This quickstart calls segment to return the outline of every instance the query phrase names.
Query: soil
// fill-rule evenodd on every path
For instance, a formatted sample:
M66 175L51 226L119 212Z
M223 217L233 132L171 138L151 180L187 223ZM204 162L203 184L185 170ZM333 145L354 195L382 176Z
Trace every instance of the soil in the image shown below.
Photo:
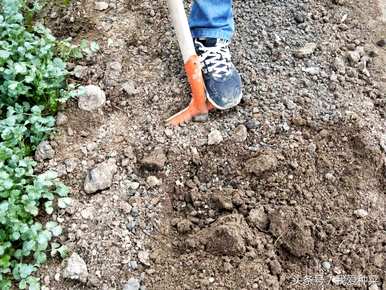
M55 158L40 165L38 170L55 169L62 174L63 181L72 188L73 205L55 216L66 230L60 241L82 257L88 266L88 283L63 279L61 261L54 259L38 272L47 289L122 289L130 278L138 279L143 289L366 289L386 289L386 220L385 215L386 171L386 143L385 50L375 44L386 35L380 7L376 1L322 0L234 1L237 31L232 45L233 59L241 73L244 85L244 98L240 106L227 112L213 112L206 123L189 123L176 128L165 126L165 119L184 107L190 99L176 40L168 21L166 1L111 1L106 11L96 11L93 0L73 1L69 7L52 6L43 18L59 37L96 40L102 48L98 54L74 65L83 72L72 80L77 83L99 85L109 98L104 108L94 112L82 112L74 101L62 108L69 121L60 126L50 142L56 152ZM118 170L109 189L93 194L85 194L83 185L87 172L97 164L111 158L117 161ZM208 134L214 130L220 131L224 141L208 146ZM312 54L301 57L296 51L310 43L316 48Z

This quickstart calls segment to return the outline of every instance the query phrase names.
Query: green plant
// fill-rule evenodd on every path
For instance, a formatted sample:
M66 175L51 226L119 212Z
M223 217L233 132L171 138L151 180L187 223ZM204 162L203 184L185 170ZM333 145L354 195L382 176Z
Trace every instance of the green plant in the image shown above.
M63 60L55 56L56 39L51 35L49 30L40 25L34 27L32 31L28 31L24 23L23 13L21 13L22 1L12 0L2 0L2 15L0 15L0 94L0 106L5 106L20 102L27 101L32 103L41 104L48 108L54 113L57 109L58 101L60 101L60 91L65 85L66 76L68 75L65 64Z
M59 207L64 208L69 204L68 188L58 181L55 173L49 171L37 176L33 172L34 162L28 155L37 145L52 129L55 120L51 117L43 117L41 113L43 108L38 106L31 107L26 103L8 107L6 117L0 121L1 140L0 145L0 264L0 289L9 289L11 282L10 275L14 279L20 281L19 286L23 290L28 283L30 289L38 289L33 285L38 285L36 278L29 277L40 265L46 261L46 251L51 238L60 234L61 230L60 226L53 222L47 222L45 226L34 220L42 205L47 214L52 214L55 202Z
M65 60L76 59L80 59L86 56L90 56L97 52L100 48L98 44L94 41L90 42L86 40L82 40L79 45L77 45L71 44L71 38L62 41L58 41L56 47L57 53L61 58Z
M66 86L66 78L68 74L65 61L71 58L78 59L96 52L99 48L97 43L84 40L78 46L70 44L68 40L58 41L52 35L49 30L41 25L36 25L30 33L25 26L23 20L23 15L20 10L22 1L12 0L2 0L3 13L0 18L0 107L9 105L19 102L27 101L33 103L42 104L52 112L56 112L58 104L67 100L66 95L62 93L62 88Z
M34 26L29 29L25 22L23 11L33 11L33 7L27 7L23 0L0 0L0 146L0 290L10 289L14 281L18 282L19 289L40 289L39 280L32 275L47 258L47 254L65 256L67 252L66 248L56 243L50 243L53 238L61 234L62 229L56 222L50 221L43 224L36 217L43 212L50 216L56 208L66 208L71 201L68 197L69 189L58 180L54 172L48 171L39 175L34 174L35 161L30 157L40 142L45 140L54 127L54 119L50 114L56 112L58 103L63 102L76 94L73 86L68 86L66 79L68 75L65 61L57 55L59 42L51 35L50 31L42 26Z

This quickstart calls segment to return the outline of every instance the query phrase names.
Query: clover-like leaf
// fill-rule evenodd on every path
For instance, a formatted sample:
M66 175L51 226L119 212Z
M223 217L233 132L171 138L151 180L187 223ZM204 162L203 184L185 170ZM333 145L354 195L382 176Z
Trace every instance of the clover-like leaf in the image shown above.
M49 221L51 222L47 222L46 226L47 230L49 230L52 234L54 236L58 236L62 233L62 229L60 225L57 225L59 224L53 221Z

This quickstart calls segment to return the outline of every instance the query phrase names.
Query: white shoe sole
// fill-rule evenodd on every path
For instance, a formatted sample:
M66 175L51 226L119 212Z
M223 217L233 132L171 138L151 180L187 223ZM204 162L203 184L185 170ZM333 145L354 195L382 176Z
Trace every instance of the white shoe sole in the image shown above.
M231 105L227 107L222 107L216 104L210 96L207 90L206 91L206 96L210 103L217 109L221 110L225 110L230 109L236 106L241 102L243 95L241 92L239 99Z

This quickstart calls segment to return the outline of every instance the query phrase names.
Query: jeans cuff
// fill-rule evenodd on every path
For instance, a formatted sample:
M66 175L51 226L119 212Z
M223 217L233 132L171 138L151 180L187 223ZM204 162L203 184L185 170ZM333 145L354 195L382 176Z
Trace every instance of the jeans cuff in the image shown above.
M216 29L200 28L196 28L192 30L192 34L193 38L214 38L221 39L229 41L232 39L233 33L233 32Z

